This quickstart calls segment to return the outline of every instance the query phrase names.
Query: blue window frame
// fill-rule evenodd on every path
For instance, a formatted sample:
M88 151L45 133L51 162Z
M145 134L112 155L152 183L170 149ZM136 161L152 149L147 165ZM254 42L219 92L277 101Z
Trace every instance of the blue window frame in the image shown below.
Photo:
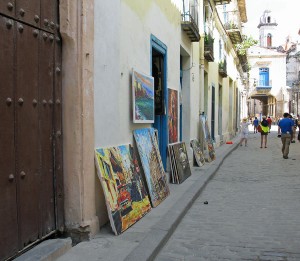
M269 68L259 68L259 86L269 86Z

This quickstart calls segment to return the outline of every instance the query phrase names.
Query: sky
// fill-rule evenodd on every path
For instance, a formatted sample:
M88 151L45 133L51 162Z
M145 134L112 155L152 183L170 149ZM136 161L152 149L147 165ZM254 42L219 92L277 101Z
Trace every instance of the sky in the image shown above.
M259 36L258 34L259 30L257 27L259 23L259 20L265 10L269 10L272 12L272 16L277 20L278 26L277 27L282 36L282 42L284 42L287 36L291 35L293 40L296 41L298 37L298 31L300 27L300 0L246 0L246 7L248 22L244 24L243 34L252 35L254 39L258 40Z

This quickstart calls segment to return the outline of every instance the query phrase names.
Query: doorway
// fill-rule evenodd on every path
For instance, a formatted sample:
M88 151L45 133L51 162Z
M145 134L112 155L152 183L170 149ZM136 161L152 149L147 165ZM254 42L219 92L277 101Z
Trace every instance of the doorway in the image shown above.
M166 169L167 156L168 136L168 117L166 107L168 103L167 82L167 47L162 42L152 35L151 38L151 73L154 78L155 96L155 121L153 127L157 129L158 133L158 138L159 148L164 168Z

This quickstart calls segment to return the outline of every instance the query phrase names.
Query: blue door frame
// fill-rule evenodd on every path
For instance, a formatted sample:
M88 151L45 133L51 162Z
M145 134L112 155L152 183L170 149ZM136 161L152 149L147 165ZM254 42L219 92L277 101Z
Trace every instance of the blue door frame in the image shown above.
M167 156L168 136L168 113L166 107L168 103L167 79L167 46L159 40L153 35L151 35L150 50L150 60L151 76L152 74L152 49L154 49L158 52L162 54L163 58L163 64L164 68L163 74L164 99L164 110L166 112L162 115L155 115L155 121L153 125L153 127L157 129L158 130L159 148L164 168L166 169Z

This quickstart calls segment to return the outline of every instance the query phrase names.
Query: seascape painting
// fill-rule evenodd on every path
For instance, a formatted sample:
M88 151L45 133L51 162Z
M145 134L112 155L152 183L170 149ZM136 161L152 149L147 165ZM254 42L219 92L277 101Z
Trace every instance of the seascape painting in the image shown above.
M178 90L168 89L168 123L169 139L169 143L174 143L178 141Z
M146 75L133 70L132 75L132 82L133 104L133 123L154 123L154 116L155 118L154 111L154 77Z
M98 176L103 189L109 217L112 229L117 236L135 223L151 210L151 206L149 198L141 176L141 171L137 157L131 145L122 145L122 146L106 148L99 148L95 150L95 157Z
M167 179L162 162L160 153L158 147L157 141L155 137L154 128L145 128L141 129L134 130L134 136L137 146L139 154L142 164L148 188L150 198L152 206L155 207L161 203L170 193L169 188L167 183Z

